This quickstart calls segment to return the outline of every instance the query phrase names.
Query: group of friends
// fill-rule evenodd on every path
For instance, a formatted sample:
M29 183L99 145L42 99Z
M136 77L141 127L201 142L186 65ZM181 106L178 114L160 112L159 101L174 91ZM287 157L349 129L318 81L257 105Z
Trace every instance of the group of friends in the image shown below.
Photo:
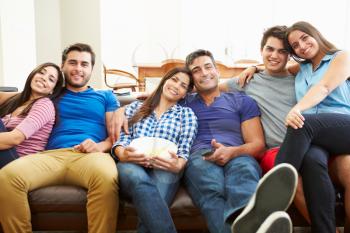
M289 26L273 26L263 33L260 49L264 67L249 67L238 76L219 84L220 75L212 52L205 50L197 50L187 55L185 67L171 69L162 79L157 88L143 101L136 101L122 108L112 91L95 90L88 85L95 62L95 55L90 45L79 43L71 45L63 51L61 67L51 63L41 64L30 73L21 93L0 93L0 223L5 233L21 233L32 232L30 211L27 195L29 191L45 186L63 184L73 184L87 189L87 206L88 230L92 233L105 233L116 232L119 195L132 200L139 218L137 233L173 233L177 230L168 209L182 180L194 203L201 211L211 233L291 233L293 229L290 218L285 211L293 201L300 212L310 224L312 233L337 232L335 217L335 185L343 188L346 218L344 232L350 232L350 93L350 54L335 47L310 23L301 21ZM170 157L147 156L136 148L129 146L132 140L143 137L155 137L169 140L178 146L177 152L169 151ZM290 56L297 62L289 65Z

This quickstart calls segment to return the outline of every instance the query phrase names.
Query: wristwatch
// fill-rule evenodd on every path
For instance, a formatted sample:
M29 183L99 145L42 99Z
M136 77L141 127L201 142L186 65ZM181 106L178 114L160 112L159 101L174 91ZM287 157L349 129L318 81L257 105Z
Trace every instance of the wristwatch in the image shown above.
M117 164L120 160L119 158L114 152L114 151L117 146L116 146L112 147L112 148L110 152L110 154Z

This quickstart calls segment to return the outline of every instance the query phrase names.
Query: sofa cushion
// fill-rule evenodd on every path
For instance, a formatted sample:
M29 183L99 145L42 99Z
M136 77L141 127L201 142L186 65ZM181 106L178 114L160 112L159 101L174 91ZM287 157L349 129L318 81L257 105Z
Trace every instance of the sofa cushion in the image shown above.
M31 208L32 213L43 212L65 212L69 211L78 212L85 212L87 200L86 195L86 189L75 186L61 185L63 186L53 186L45 187L35 190L31 191L29 194L29 200ZM195 208L193 203L186 190L181 186L178 192L171 207L172 214L175 216L178 215L185 215L192 216L195 214L200 215L199 209ZM127 214L136 214L135 209L131 202L125 199L122 199L120 204L121 212Z
M86 195L86 190L82 188L75 186L71 186L63 185L61 186L53 186L45 187L35 190L31 191L28 196L30 204L32 213L47 212L65 212L69 211L76 212L86 212L86 204L87 200Z

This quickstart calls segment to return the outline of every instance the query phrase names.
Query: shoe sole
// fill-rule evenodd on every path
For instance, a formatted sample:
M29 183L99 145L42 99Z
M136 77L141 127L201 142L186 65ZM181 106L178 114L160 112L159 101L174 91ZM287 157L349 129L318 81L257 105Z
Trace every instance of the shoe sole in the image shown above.
M257 232L258 233L292 233L293 227L292 229L292 224L291 220L289 216L286 212L278 211L279 212L275 212L268 217L264 222Z
M231 229L233 233L255 233L268 216L274 212L279 211L286 211L293 200L295 194L297 182L297 172L290 164L280 164L265 175L260 181L256 191L246 208L237 218L234 222Z

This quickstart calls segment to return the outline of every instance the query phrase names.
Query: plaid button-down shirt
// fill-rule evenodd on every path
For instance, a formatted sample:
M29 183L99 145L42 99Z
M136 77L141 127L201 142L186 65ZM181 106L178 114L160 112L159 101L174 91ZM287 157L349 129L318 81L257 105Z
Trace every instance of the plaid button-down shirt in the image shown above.
M129 129L130 134L121 133L120 138L114 145L113 148L119 145L124 146L128 146L132 140L141 137L156 137L166 139L173 142L178 146L178 150L177 155L185 159L188 158L191 146L195 138L197 131L197 119L194 113L190 108L181 106L176 104L161 115L160 119L157 119L156 114L153 112L147 117L132 125ZM142 104L142 102L136 101L126 107L125 113L129 120L136 112Z

